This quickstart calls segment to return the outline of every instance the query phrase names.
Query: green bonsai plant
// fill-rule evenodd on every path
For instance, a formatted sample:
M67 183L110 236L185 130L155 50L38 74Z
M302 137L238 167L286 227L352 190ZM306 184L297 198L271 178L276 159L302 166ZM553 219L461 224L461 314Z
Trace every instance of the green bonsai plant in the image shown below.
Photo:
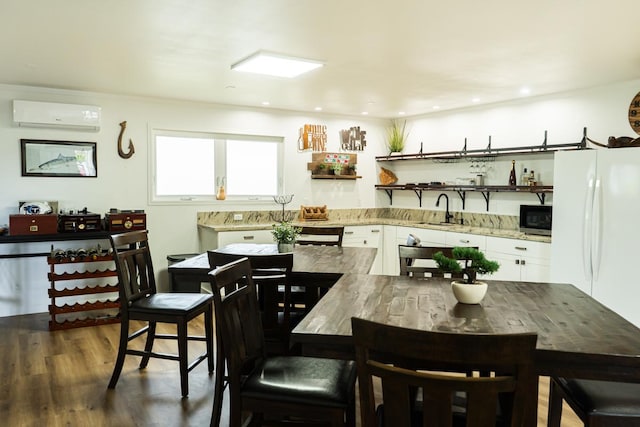
M277 243L284 244L293 244L296 240L300 233L302 229L294 226L289 222L284 221L277 224L272 224L272 234L274 239Z
M434 254L433 257L439 269L445 272L454 273L463 273L463 282L467 284L476 284L476 280L477 274L491 274L495 272L499 269L499 264L494 261L487 260L481 251L472 247L454 247L452 251L453 258L448 258L440 251Z
M391 120L391 126L387 130L387 147L390 152L399 152L403 151L408 134L409 133L405 131L406 127L406 120L401 124L396 120Z

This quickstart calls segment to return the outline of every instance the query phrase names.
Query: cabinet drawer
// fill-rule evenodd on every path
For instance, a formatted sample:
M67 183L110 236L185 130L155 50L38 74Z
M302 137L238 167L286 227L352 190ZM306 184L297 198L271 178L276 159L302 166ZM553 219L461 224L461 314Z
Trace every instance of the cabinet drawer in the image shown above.
M244 231L227 231L218 233L218 248L232 243L274 243L273 237L270 230L246 230Z
M550 259L551 244L547 243L514 239L491 237L487 237L487 251L523 256Z
M352 247L373 247L378 248L382 239L382 225L373 225L371 226L345 226L343 240L343 246Z
M446 246L469 246L478 247L480 251L484 251L486 246L486 237L481 235L463 233L453 232L446 232L445 240Z
M406 227L398 226L396 230L396 239L399 244L406 244L408 235L412 234L420 239L421 245L428 246L445 245L445 232L441 230L437 230L418 228Z

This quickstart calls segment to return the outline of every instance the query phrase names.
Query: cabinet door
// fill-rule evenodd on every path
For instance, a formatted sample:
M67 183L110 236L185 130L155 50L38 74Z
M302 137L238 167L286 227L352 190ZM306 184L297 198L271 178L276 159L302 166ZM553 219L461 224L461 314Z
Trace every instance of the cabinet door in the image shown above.
M526 264L521 264L521 281L540 282L550 282L551 273L550 272L550 260L541 258L529 258L524 260Z
M383 264L383 227L380 225L369 225L365 226L345 226L343 241L343 246L348 247L363 247L378 248L377 253L371 268L370 270L370 274L383 274L384 265Z
M550 277L550 252L551 248L549 243L514 239L491 237L487 237L486 240L487 247L486 258L500 262L500 267L499 271L490 276L484 278L499 280L520 280L525 281L548 282Z

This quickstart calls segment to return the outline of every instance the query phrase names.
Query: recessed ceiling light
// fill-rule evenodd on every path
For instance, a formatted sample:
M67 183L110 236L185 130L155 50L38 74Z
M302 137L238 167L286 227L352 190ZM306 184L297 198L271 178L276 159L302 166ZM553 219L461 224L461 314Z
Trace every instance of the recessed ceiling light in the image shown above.
M322 111L322 107L318 107L320 106L316 107L315 106L315 111Z
M405 115L405 112L404 111L400 111L399 113L398 111L398 115Z
M530 89L528 87L524 87L520 89L520 93L523 95L529 95L530 93Z
M439 105L435 105L432 107L435 111L436 110L440 109L440 106Z
M312 70L324 66L321 62L259 51L252 55L232 65L231 69L237 71L254 73L282 77L292 78Z
M270 102L268 101L264 101L263 100L262 105L266 106L270 105Z
M474 98L473 97L472 102L476 103L480 101L480 98L476 98L478 97Z
M368 112L365 111L360 114L364 115L368 115Z

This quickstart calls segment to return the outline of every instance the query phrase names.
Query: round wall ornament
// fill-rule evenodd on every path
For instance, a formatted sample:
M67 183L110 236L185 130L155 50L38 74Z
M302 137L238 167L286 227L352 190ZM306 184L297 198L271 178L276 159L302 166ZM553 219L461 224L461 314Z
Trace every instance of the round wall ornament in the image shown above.
M636 134L640 135L640 91L632 100L629 109L628 120L629 118L629 123L632 128L636 133Z

